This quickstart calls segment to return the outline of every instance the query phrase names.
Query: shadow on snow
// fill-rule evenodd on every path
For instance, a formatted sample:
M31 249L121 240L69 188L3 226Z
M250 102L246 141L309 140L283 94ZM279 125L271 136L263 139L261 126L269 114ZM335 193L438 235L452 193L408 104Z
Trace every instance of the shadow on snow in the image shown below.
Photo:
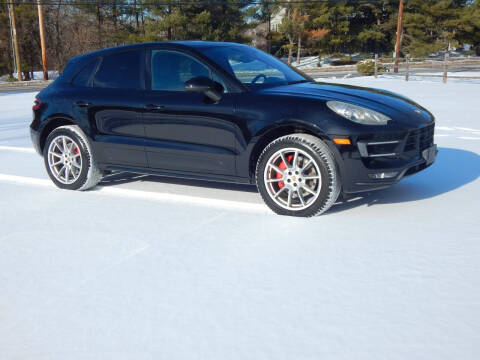
M375 191L363 194L361 193L355 198L340 202L329 212L341 211L363 205L368 205L407 202L431 198L454 190L474 181L480 176L480 156L473 152L459 149L449 148L439 148L439 152L436 160L434 164L423 171L406 178L402 180L397 184L388 189Z
M427 169L403 180L398 184L388 189L359 194L347 200L337 202L329 213L334 213L354 208L358 206L416 201L433 197L452 191L476 180L480 175L480 156L474 152L451 148L439 148L439 152L435 163ZM124 183L141 182L152 182L197 187L202 187L226 190L252 192L257 192L256 186L251 185L226 183L146 175L127 173L116 173L108 176L101 182L101 186L110 186Z

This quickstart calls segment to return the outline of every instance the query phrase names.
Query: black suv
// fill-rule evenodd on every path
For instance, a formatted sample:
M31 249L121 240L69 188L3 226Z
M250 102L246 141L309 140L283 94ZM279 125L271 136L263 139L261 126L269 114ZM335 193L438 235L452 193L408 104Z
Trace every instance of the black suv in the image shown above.
M341 191L351 193L388 187L407 175L417 172L433 163L437 147L433 144L434 118L428 111L407 98L382 90L315 82L307 76L259 50L241 44L209 42L170 42L140 44L106 49L72 58L59 78L37 96L33 107L34 118L30 127L34 147L43 156L49 177L59 188L81 190L95 186L107 172L120 171L241 183L256 183L265 203L278 214L310 216L324 212L335 202Z

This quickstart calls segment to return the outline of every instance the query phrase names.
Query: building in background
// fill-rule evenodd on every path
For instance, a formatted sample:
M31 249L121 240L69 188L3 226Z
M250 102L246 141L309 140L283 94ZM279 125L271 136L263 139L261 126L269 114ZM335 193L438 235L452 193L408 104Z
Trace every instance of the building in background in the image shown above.
M279 31L278 30L278 26L282 23L283 19L285 16L286 12L286 8L280 8L278 12L272 17L270 24L270 31L275 32Z

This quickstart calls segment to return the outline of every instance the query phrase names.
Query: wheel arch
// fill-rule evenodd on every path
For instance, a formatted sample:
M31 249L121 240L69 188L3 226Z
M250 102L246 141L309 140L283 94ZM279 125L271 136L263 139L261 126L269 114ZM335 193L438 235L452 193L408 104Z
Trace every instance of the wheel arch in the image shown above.
M300 121L285 121L280 124L276 123L262 130L260 133L255 136L254 144L249 156L248 170L250 178L255 177L255 173L257 161L263 150L269 143L280 137L291 134L302 133L315 136L323 140L327 140L328 136L319 128L312 124Z
M73 119L68 116L62 115L56 115L58 116L51 117L45 124L42 129L40 133L39 142L40 150L42 153L47 139L50 133L55 129L61 126L76 125L76 123Z

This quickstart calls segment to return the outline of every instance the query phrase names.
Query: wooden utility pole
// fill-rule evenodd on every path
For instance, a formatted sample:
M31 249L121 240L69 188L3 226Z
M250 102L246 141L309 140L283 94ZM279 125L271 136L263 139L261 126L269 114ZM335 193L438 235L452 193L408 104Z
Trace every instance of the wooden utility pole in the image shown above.
M42 8L41 1L37 0L38 15L39 23L39 29L41 44L42 65L43 69L43 76L44 80L48 80L47 62L46 57L45 36L45 32L44 25Z
M400 46L402 30L402 23L403 13L404 1L400 0L399 7L398 15L397 28L396 40L395 53L395 61L394 72L398 74L399 68L399 58Z
M11 29L12 36L13 40L14 53L16 69L17 71L18 81L22 81L22 74L21 69L19 52L18 45L16 30L15 17L13 1L11 0L10 0L8 4Z

